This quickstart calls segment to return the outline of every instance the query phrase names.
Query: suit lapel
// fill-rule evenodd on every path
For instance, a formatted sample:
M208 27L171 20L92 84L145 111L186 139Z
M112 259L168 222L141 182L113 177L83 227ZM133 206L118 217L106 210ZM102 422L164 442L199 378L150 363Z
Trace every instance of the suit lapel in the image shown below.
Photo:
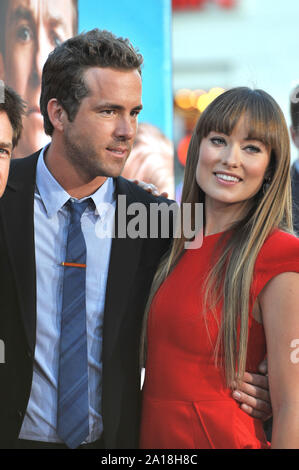
M35 345L36 325L36 284L35 261L34 236L34 197L36 165L39 152L31 156L17 161L11 161L11 169L6 191L1 201L0 208L1 215L7 246L12 268L16 283L16 287L20 310L29 348L33 354Z
M111 253L106 291L105 310L104 314L103 357L104 362L108 360L113 351L116 344L118 335L124 316L131 284L138 265L142 240L141 238L133 239L128 237L122 238L115 236L112 241ZM116 197L122 195L126 196L126 205L125 209L127 214L127 207L136 200L129 189L127 181L120 177L116 179ZM116 228L115 233L118 233L117 229L119 213L121 209L117 201L115 221L116 221ZM132 217L126 216L127 223Z
M12 162L7 188L0 204L0 215L2 220L6 242L14 276L16 281L17 294L24 328L29 346L32 352L34 352L36 331L36 280L34 234L34 199L36 168L39 151L32 156ZM123 238L115 237L112 242L106 293L104 323L103 360L107 360L114 349L117 339L119 330L124 316L130 285L137 267L139 260L142 239L132 239L128 237ZM129 204L136 202L134 196L130 190L127 181L122 178L116 178L116 196L121 195L126 196L126 211ZM120 209L117 203L116 212L116 226Z

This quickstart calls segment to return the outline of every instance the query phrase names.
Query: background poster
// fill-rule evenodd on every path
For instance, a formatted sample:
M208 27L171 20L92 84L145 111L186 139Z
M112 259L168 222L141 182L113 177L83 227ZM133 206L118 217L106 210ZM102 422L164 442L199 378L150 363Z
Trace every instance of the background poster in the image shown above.
M95 28L110 30L118 36L127 37L144 56L143 79L143 110L140 117L141 128L136 147L129 160L123 176L137 178L157 185L160 191L167 191L173 197L173 169L172 124L171 35L171 0L111 0L107 2L99 0L0 0L0 78L15 89L27 103L29 113L24 120L24 130L22 138L14 153L14 158L26 157L47 143L50 139L43 133L43 124L39 109L40 84L43 65L49 53L59 44L79 32Z

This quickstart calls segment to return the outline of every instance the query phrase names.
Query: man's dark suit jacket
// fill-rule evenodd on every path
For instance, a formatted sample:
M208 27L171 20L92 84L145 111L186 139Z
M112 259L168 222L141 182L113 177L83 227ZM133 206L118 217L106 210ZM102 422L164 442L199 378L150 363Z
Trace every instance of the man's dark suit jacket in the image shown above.
M0 448L12 448L18 437L25 413L31 390L36 333L36 279L34 237L34 196L36 167L39 151L33 155L24 159L12 161L8 183L4 196L0 201L0 285L1 289L0 302L0 338L5 343L5 363L0 364ZM150 238L114 238L112 244L105 304L103 338L103 375L102 408L106 449L123 448L138 448L140 409L139 343L142 318L150 286L160 258L169 247L170 239ZM135 202L143 202L148 209L151 202L170 202L163 198L156 198L120 176L116 180L116 193L126 195L128 204Z
M295 165L296 164L293 164L291 172L292 188L293 210L293 222L294 230L299 237L299 173Z

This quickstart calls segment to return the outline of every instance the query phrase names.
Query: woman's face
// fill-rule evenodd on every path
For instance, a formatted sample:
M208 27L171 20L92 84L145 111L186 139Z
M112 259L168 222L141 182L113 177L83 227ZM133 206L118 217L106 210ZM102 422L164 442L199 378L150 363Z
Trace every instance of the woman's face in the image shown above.
M270 162L270 152L261 141L253 139L248 139L249 129L243 116L235 126L231 135L227 135L219 132L210 132L207 137L203 138L200 145L199 156L196 172L196 181L205 194L205 203L216 205L217 208L230 205L241 207L243 203L252 198L260 189L263 183L265 177L265 173Z

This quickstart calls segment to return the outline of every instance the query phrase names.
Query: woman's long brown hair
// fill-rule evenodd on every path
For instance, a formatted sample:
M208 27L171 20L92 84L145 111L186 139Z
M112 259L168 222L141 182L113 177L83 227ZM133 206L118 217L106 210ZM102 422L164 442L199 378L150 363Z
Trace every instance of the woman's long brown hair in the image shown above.
M262 90L252 90L246 87L238 87L225 92L214 100L201 115L193 133L188 151L181 204L191 203L193 208L198 201L204 203L205 195L198 185L195 178L201 140L213 130L230 136L241 117L245 117L250 130L248 137L263 142L270 151L270 162L265 177L271 181L266 191L260 190L250 202L249 209L242 220L232 225L231 236L226 241L219 258L207 276L204 295L206 307L204 314L211 310L215 311L216 304L222 299L223 307L218 339L215 349L216 364L220 346L224 352L223 367L225 371L227 385L231 387L237 376L241 378L245 370L247 349L250 291L256 259L259 251L268 236L276 227L292 233L290 170L290 148L288 131L284 116L280 108L273 98ZM171 251L162 261L153 282L145 313L141 352L143 364L146 356L146 327L148 314L152 300L159 287L173 269L184 252L184 245L187 241L181 229L182 237L174 239Z

